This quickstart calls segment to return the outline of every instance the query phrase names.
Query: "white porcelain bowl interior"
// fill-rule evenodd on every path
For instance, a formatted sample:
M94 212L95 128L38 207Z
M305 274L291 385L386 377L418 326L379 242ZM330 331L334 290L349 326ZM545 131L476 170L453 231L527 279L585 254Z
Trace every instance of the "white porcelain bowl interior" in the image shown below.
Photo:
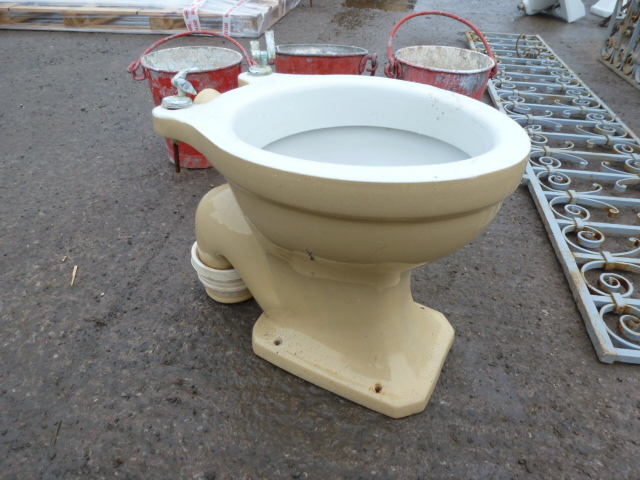
M260 165L289 172L348 181L394 183L435 182L471 178L511 167L528 155L529 141L521 127L506 116L482 102L426 85L377 77L271 75L266 78L255 78L242 74L251 85L225 93L209 105L193 107L184 112L185 118L219 148L235 156Z

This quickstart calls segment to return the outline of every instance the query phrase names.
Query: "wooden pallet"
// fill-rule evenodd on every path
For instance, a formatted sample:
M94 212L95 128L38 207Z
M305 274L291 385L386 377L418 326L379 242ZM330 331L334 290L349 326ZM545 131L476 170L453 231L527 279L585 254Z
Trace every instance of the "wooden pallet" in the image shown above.
M171 34L186 30L182 9L146 9L121 7L33 5L21 3L0 3L0 29L29 30L54 30L91 32ZM276 16L261 29L258 24L262 18L234 14L231 35L257 37L280 17ZM222 14L202 11L198 13L203 30L222 31ZM240 30L249 25L256 25L257 35L243 35ZM273 12L283 14L299 2L285 0L284 11ZM234 32L234 23L238 26Z
M185 30L185 25L181 10L173 10L97 7L72 7L27 5L15 3L0 3L0 28L9 29L103 31L110 30L124 31L134 30L140 33L155 33L168 31Z

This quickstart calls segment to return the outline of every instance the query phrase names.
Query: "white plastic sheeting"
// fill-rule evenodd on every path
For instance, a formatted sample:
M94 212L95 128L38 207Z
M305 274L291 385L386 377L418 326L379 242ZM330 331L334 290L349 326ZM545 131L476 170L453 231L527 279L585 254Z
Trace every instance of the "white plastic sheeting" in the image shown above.
M101 0L91 3L86 0L37 0L23 1L19 0L8 3L0 1L0 28L9 29L54 30L65 30L122 33L177 33L181 31L210 30L236 37L258 37L298 4L300 0Z

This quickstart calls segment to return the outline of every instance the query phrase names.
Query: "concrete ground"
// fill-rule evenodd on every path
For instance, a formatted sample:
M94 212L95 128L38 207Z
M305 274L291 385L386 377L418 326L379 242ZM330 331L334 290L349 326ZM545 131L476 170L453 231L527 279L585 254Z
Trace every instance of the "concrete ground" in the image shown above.
M4 479L285 479L385 479L640 478L640 366L599 363L531 198L523 186L510 197L488 231L461 251L415 272L413 286L415 300L445 313L458 334L426 411L400 420L390 419L352 403L278 369L251 353L251 327L262 311L254 301L222 306L208 298L190 266L189 251L194 238L194 211L201 196L225 180L214 169L174 172L166 157L164 142L152 132L150 88L132 80L125 67L159 36L142 35L1 31L0 110L2 251L0 305L0 476ZM544 16L523 16L513 0L449 2L441 0L418 3L416 10L444 9L470 19L484 31L539 34L635 132L640 132L640 93L596 60L606 31L592 14L572 24ZM362 46L384 57L389 32L405 12L343 6L340 0L316 0L312 9L305 1L274 26L277 43L336 43ZM447 20L418 20L404 28L397 46L431 43L464 46L462 26ZM73 267L78 267L74 285L70 286Z

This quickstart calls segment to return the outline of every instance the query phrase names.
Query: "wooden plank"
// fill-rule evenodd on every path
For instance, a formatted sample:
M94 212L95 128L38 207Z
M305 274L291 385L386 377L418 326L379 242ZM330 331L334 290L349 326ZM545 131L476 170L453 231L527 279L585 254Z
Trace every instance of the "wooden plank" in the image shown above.
M113 7L57 7L57 11L77 13L91 14L112 15L137 15L140 9L133 8Z
M167 30L163 31L153 31L146 27L135 27L120 25L109 25L85 28L79 27L68 27L61 23L57 24L37 23L25 23L12 25L0 25L0 30L22 30L45 31L73 31L80 32L103 33L111 33L148 34L175 34L176 31Z
M10 11L0 11L0 24L9 24L13 25L30 20L39 16L41 14L28 14L19 16L17 15L12 15Z
M65 26L74 27L92 27L97 26L108 23L121 17L118 16L97 16L91 17L87 15L75 13L65 13L63 16L63 22Z
M149 17L149 23L151 30L184 30L186 26L183 18L163 17Z
M158 16L162 16L173 15L177 17L182 17L183 13L182 9L141 9L137 11L139 15Z
M10 11L15 12L24 12L45 13L58 13L62 7L57 7L34 5L26 5L18 4L10 7Z
M55 6L35 5L25 5L15 4L9 9L12 11L48 13L74 13L95 14L118 15L137 15L139 9L131 8L94 7Z

